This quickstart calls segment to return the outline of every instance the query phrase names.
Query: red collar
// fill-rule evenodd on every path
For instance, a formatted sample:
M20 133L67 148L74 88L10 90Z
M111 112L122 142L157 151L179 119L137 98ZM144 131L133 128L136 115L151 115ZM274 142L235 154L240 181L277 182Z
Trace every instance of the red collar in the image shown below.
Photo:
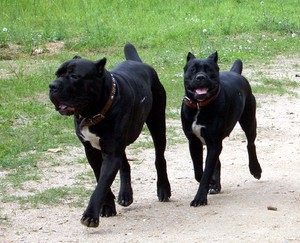
M205 106L209 104L217 98L220 92L220 84L219 86L216 94L208 99L207 99L203 101L195 102L191 100L186 96L185 96L183 100L184 104L191 108L198 109L199 111L200 107L201 107Z

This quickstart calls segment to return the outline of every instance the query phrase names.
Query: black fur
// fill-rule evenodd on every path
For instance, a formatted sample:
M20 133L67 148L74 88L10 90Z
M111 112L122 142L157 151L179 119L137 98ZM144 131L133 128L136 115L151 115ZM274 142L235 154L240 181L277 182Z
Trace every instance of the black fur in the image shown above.
M62 64L56 72L57 79L50 84L50 98L58 111L63 115L74 115L76 133L85 148L86 156L94 172L97 181L97 185L91 197L88 205L81 219L81 223L89 227L97 227L99 223L99 216L112 216L116 214L116 210L114 201L115 197L110 188L116 174L120 169L120 189L118 197L118 203L123 206L129 206L133 201L130 170L130 166L126 157L125 148L137 139L145 123L147 124L153 139L156 157L155 162L158 177L157 184L157 194L160 201L167 201L171 195L171 190L167 175L166 163L164 155L166 144L166 131L165 116L166 96L164 88L160 82L156 72L152 67L142 62L134 46L128 43L124 48L125 55L127 60L121 63L110 72L105 69L106 59L104 58L95 62L77 57ZM101 122L91 126L81 126L82 120L94 117L102 110L111 94L113 76L116 81L116 93L110 108Z
M262 170L257 159L255 143L256 135L256 102L248 82L241 74L242 70L242 63L240 59L236 61L229 72L219 72L218 59L217 51L205 59L198 59L192 54L188 52L187 62L184 68L184 77L185 97L181 111L182 126L189 143L190 154L194 165L195 179L200 183L199 188L190 206L207 205L207 196L208 192L215 194L221 191L220 173L221 167L219 156L222 150L222 142L225 137L229 135L238 121L246 135L248 143L247 147L249 156L249 168L251 173L255 178L260 179ZM205 162L205 168L203 171L203 146L205 143L207 147L207 156Z

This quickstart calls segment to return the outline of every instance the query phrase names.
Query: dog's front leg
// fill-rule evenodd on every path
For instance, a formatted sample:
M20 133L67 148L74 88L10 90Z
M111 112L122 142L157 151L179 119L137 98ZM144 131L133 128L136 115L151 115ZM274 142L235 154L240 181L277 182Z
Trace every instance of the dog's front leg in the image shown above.
M190 205L195 207L201 205L207 205L207 196L209 188L209 184L213 174L215 168L218 161L219 156L222 150L222 142L218 142L220 143L211 144L207 144L207 155L205 164L205 168L202 176L198 190L194 199L190 204Z
M202 177L203 171L203 145L201 141L196 136L192 134L188 139L189 141L189 149L193 164L194 170L195 179L200 183Z
M110 187L115 178L117 173L120 168L121 162L121 157L114 156L110 156L103 154L103 159L102 166L98 183L90 199L88 206L81 219L82 224L88 227L98 227L99 223L99 215L102 214L101 209L106 200L109 192L111 193Z
M103 159L101 150L96 149L91 146L89 142L83 142L85 149L86 156L90 165L92 168L97 182L99 181L102 164ZM115 201L115 197L111 190L109 190L107 194L101 209L100 212L100 216L103 217L108 217L116 215L116 209L114 199ZM121 181L122 183L122 178Z

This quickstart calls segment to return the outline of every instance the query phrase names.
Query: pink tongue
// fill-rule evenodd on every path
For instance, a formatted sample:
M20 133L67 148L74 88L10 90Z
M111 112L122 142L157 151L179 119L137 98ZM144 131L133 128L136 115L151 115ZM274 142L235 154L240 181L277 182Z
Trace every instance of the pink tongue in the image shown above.
M200 95L205 94L207 93L208 89L206 88L199 88L195 90L196 94Z
M64 105L60 105L59 107L62 111L63 110L75 111L75 108L71 107L68 107Z
M59 108L63 110L67 108L68 107L64 105L60 105Z

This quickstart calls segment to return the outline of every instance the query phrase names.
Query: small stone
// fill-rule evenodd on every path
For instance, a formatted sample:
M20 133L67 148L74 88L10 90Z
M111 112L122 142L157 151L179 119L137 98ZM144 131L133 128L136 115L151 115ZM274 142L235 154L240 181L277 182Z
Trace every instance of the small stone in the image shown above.
M277 211L277 207L272 206L268 206L267 209L273 211Z

